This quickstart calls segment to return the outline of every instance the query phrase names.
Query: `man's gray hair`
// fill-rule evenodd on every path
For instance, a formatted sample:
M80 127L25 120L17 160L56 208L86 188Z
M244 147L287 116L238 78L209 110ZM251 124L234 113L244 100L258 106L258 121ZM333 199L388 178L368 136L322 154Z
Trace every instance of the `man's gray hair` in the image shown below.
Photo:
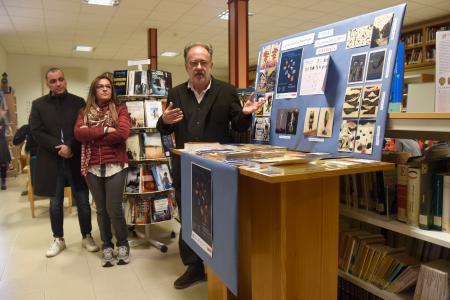
M197 43L191 43L187 45L186 45L184 49L184 55L185 63L188 63L187 58L188 52L194 47L200 46L208 51L210 58L211 62L212 61L213 49L211 44Z

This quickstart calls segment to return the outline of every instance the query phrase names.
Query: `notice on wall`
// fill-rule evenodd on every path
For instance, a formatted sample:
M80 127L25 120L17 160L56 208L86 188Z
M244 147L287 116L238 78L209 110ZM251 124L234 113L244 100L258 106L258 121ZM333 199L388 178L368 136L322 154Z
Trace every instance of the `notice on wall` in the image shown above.
M436 34L436 77L435 83L436 87L435 110L437 112L450 112L450 31L438 31Z

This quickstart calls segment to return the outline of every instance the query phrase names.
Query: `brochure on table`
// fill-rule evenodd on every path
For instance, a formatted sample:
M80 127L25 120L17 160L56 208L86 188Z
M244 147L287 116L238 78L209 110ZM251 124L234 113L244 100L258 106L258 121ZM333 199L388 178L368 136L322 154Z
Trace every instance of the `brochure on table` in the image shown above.
M255 113L254 128L259 141L267 141L271 144L309 152L326 152L341 156L350 156L380 160L381 156L389 101L392 77L406 4L402 4L279 39L263 44L259 49L256 84L256 99L270 99L270 112L265 110ZM270 134L262 134L263 128L268 129Z

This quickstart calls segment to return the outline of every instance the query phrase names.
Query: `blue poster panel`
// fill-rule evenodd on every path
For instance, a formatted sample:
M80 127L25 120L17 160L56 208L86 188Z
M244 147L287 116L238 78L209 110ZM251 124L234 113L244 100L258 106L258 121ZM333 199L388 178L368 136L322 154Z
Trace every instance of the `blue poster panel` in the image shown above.
M238 269L238 173L236 167L219 162L203 158L187 153L181 153L181 173L182 229L182 238L203 260L217 275L233 294L237 295Z
M381 156L393 73L399 40L406 4L402 4L285 37L260 45L256 81L256 99L266 99L270 93L270 114L259 112L255 113L254 130L254 140L308 152L325 152L337 155L380 160Z

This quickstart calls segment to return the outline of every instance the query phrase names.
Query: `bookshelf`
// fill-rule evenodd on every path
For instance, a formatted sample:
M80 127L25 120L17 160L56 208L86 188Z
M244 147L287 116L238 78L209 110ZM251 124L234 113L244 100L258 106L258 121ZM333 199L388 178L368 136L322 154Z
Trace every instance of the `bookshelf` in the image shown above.
M340 206L340 215L383 228L418 239L422 240L448 248L450 248L450 233L440 231L428 230L424 230L414 226L409 225L387 217L379 215L375 213L355 208L348 208L344 206Z
M425 68L434 67L435 63L435 42L436 32L440 30L450 30L450 15L445 17L405 27L402 31L401 38L405 45L405 69Z
M450 141L450 113L389 113L386 129L386 136L388 137L417 139L418 138L442 140ZM408 236L450 249L450 233L433 230L424 230L375 213L363 209L351 208L341 205L340 208L340 216L348 218L389 230L404 235ZM358 286L383 299L413 299L411 289L409 292L398 294L391 293L381 289L346 272L339 270L338 276Z
M388 300L412 300L413 298L411 294L405 293L397 294L386 291L379 288L346 272L339 270L338 272L338 276L364 289L374 295L383 299Z

